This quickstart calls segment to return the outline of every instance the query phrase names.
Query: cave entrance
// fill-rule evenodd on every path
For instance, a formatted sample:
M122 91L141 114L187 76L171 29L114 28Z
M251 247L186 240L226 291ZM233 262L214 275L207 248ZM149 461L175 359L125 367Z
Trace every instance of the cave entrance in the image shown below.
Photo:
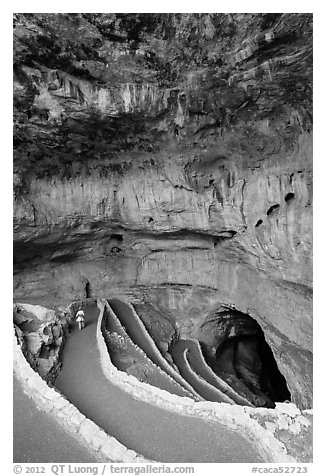
M228 382L239 393L248 396L254 405L258 406L275 407L275 402L291 401L291 395L287 386L286 380L279 370L272 351L265 338L263 331L257 322L248 315L230 309L226 312L225 307L220 314L215 314L215 322L209 321L206 332L214 326L215 341L211 349L203 341L203 350L207 361L216 374Z

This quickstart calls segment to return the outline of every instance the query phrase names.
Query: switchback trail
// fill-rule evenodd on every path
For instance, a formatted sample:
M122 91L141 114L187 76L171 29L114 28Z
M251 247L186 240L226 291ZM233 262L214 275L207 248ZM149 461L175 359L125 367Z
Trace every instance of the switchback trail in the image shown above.
M81 332L74 328L66 343L63 353L63 367L56 381L56 386L80 411L124 445L150 459L162 462L180 463L231 462L263 462L257 451L245 438L234 431L230 430L215 422L209 422L199 418L184 416L135 399L129 394L110 382L104 375L101 368L100 357L96 340L96 325L99 312L96 306L92 305L85 309L86 327Z
M245 398L238 394L212 371L207 365L201 352L199 343L193 339L179 339L172 347L170 350L173 358L177 364L180 371L189 382L196 388L198 384L198 377L200 377L204 383L198 391L209 400L230 403L236 403L241 405L252 406L252 404ZM207 392L207 386L213 386L220 395L219 399L211 392ZM193 372L199 376L194 375Z

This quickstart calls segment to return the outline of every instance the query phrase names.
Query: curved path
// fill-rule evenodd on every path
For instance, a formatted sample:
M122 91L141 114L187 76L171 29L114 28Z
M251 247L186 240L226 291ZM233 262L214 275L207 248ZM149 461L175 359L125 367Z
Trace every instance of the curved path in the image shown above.
M86 327L83 331L73 330L65 346L63 354L63 367L56 381L56 386L80 411L127 447L141 454L150 459L163 462L251 462L263 462L255 448L244 438L234 431L230 430L215 422L208 422L199 418L185 416L165 410L150 404L135 400L132 396L110 382L104 375L101 369L99 352L97 347L96 334L96 322L99 312L95 305L86 308Z
M147 356L154 363L177 382L180 385L188 391L188 396L196 399L201 401L201 397L182 375L172 367L162 355L157 347L155 342L148 332L141 319L131 305L128 304L117 299L112 299L107 302L109 308L111 308L113 312L132 340Z
M98 462L94 454L60 425L54 416L39 409L33 399L26 394L20 381L14 374L13 385L13 463L94 463Z
M253 406L250 402L243 397L237 394L229 385L216 375L207 364L202 354L199 342L193 339L179 339L171 349L171 354L175 360L184 370L189 375L190 373L190 379L194 381L194 385L196 381L197 381L189 371L188 364L195 373L211 386L215 388L220 396L221 399L216 401L219 401L229 403L236 403L240 405ZM184 355L185 349L188 352Z
M135 344L144 351L148 358L196 396L201 397L209 401L223 402L231 404L236 403L240 405L253 406L246 398L240 395L222 379L215 374L207 364L202 354L200 346L198 341L194 339L178 339L170 350L172 356L178 368L179 372L175 371L161 354L157 347L155 342L149 333L141 319L135 310L131 305L116 299L112 299L107 302L113 312L112 319L119 321Z
M216 402L221 402L233 404L234 402L226 396L219 390L210 384L196 373L194 371L191 367L188 360L189 346L189 342L186 340L179 339L178 344L172 347L171 352L172 357L184 379L188 381L195 390L204 398L209 401Z
M104 315L102 321L102 333L113 365L121 371L124 371L130 374L130 370L126 364L126 355L131 358L128 360L129 366L132 361L136 360L137 364L145 369L146 377L146 382L156 387L177 395L192 398L193 394L188 391L184 388L174 379L152 361L145 353L131 338L122 325L115 313L106 306L104 311ZM107 336L107 332L117 334L123 338L123 348L119 347L118 349L112 345L112 340Z

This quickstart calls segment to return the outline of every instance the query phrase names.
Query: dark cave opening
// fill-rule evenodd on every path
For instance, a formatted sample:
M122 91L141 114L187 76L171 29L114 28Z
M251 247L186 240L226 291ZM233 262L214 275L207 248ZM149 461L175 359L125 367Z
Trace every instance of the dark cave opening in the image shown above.
M110 238L110 242L115 241L113 242L120 243L120 245L123 241L123 236L120 234L112 234Z
M279 210L280 206L279 204L276 204L272 206L267 210L266 215L269 216L276 213Z
M261 396L265 395L273 402L282 402L291 400L291 396L284 377L279 370L271 349L265 339L261 329L256 335L232 337L223 342L216 353L216 357L217 367L226 369L226 372L235 375L237 379L241 380L252 393Z
M123 242L124 239L122 234L115 233L117 234L112 234L109 241L110 249L111 254L116 255L117 255L122 252L122 248Z
M291 400L291 395L287 387L285 378L278 369L273 353L266 341L261 330L256 335L244 336L237 336L226 340L216 353L216 360L219 367L222 365L226 371L232 373L254 394L262 398L266 397L264 406L272 407L274 402L282 402Z
M287 203L292 201L293 200L295 196L294 193L290 192L288 193L287 193L284 199Z
M265 338L263 331L255 320L249 316L230 309L230 313L226 312L215 321L214 332L216 336L216 350L214 355L207 344L201 342L206 361L211 367L215 373L228 382L239 394L250 396L255 406L275 407L275 402L291 401L291 396L285 379L278 367L272 351ZM241 323L237 324L236 317L239 323L239 315L241 314ZM219 330L225 334L223 336L219 335Z
M89 298L91 298L91 289L90 284L87 280L85 287L85 292L87 300Z

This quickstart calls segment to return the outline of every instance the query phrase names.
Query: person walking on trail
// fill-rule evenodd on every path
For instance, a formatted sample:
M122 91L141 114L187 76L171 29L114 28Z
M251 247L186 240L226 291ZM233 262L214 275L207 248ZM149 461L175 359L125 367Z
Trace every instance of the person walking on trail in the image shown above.
M77 313L76 316L76 321L78 325L79 330L82 330L85 326L85 316L84 311L80 309Z

